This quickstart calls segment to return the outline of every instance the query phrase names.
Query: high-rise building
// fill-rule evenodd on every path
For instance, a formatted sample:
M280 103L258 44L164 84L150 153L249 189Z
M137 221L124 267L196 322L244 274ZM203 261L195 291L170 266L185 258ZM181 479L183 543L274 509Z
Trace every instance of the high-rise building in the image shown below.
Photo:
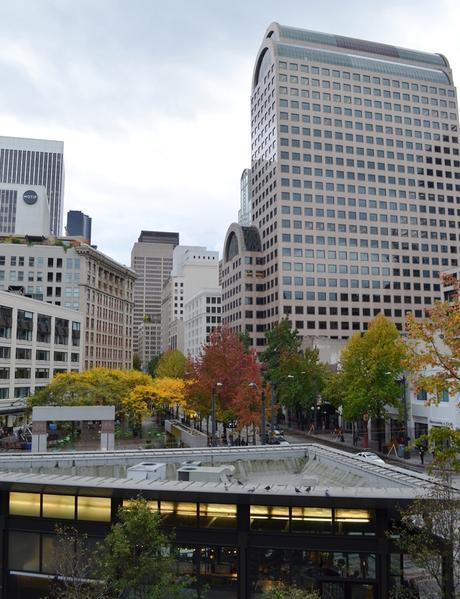
M173 232L141 231L138 241L134 244L131 254L131 267L136 273L137 277L134 287L134 352L138 354L140 349L139 340L139 324L145 323L142 338L148 331L149 344L142 346L147 348L142 360L145 365L153 356L161 354L161 321L162 289L171 274L173 250L179 243L179 234Z
M46 189L50 211L51 234L61 236L63 220L64 172L64 143L60 141L44 140L9 137L0 136L0 183L11 183L25 185L43 185Z
M66 235L72 237L82 237L86 243L91 244L91 239L92 219L87 215L80 211L71 210L67 212Z
M217 251L212 251L200 246L177 246L173 253L173 264L170 278L165 284L162 295L162 314L161 318L162 332L162 351L169 349L177 349L184 353L189 353L191 337L191 331L185 330L188 326L195 328L194 341L194 347L198 344L198 334L196 334L196 327L198 320L193 325L191 313L184 319L185 308L188 301L197 295L207 290L207 297L220 297L219 276L219 260ZM205 325L199 337L205 343L210 332L220 323L220 299L217 312L217 304L211 312L211 306L205 320L199 319L200 324Z
M302 336L322 335L334 338L346 338L357 330L365 330L373 316L381 312L393 319L401 330L407 310L419 318L441 295L439 271L458 266L460 199L460 168L457 100L449 63L443 55L402 49L394 46L281 26L275 23L268 28L255 61L251 97L252 148L252 225L260 232L263 275L255 282L259 288L254 325L261 331L269 329L286 316ZM237 306L230 292L238 272L246 268L233 252L234 235L228 235L224 252L223 273L223 319L235 328L242 327L247 293L241 289L241 303ZM263 346L263 336L255 342Z
M238 215L238 223L243 226L250 226L252 222L252 212L251 189L251 169L244 169L240 181L240 209Z

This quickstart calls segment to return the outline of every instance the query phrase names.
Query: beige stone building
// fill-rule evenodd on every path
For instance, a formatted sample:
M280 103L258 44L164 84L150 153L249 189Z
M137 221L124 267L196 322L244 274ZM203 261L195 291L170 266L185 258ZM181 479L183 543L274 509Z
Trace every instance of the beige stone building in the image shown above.
M256 345L263 346L262 330L269 329L286 316L301 335L346 339L356 330L365 330L369 321L380 312L393 319L401 330L407 310L419 318L441 295L439 271L458 266L460 207L460 169L457 98L449 62L441 55L403 49L393 46L272 24L267 30L256 59L251 90L251 177L252 227L259 232L261 249L257 296L249 281L244 281L248 269L232 248L233 239L239 239L231 225L224 247L223 278L223 320L238 329L250 331ZM245 321L251 301L259 303L255 322Z
M83 315L85 332L82 365L84 369L98 366L120 368L131 368L133 352L133 288L136 275L131 269L120 264L96 249L68 238L17 237L14 244L3 236L0 245L0 290L11 291L53 304L78 311Z
M131 254L131 267L136 273L137 277L134 289L134 352L139 354L142 349L141 361L145 365L155 356L161 354L161 313L163 288L171 273L173 250L179 243L179 233L151 231L141 231L138 241L134 244ZM141 333L142 341L142 348L139 342L139 326L144 322L149 323ZM146 342L146 331L148 335L148 342Z

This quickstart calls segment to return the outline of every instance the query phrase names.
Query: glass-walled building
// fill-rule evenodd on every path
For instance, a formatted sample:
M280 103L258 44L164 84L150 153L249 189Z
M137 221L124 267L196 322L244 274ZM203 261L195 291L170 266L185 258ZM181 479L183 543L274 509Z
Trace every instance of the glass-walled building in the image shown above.
M72 455L72 467L67 456L55 455L40 459L40 475L24 471L17 482L18 472L0 472L1 519L4 539L2 596L11 599L44 597L56 572L54 553L56 545L55 527L57 523L70 524L88 536L87 542L93 547L106 535L119 507L140 494L148 500L152 509L160 513L164 530L174 532L173 548L177 572L191 576L190 586L208 599L259 599L279 581L318 590L323 598L365 599L387 599L392 589L400 587L409 576L419 575L410 562L401 555L388 536L392 520L398 517L397 508L424 492L432 484L425 475L400 471L395 467L369 465L351 454L314 445L301 445L288 448L203 449L200 457L208 478L215 463L233 464L236 473L226 482L215 480L178 480L182 463L198 456L191 450L150 451L149 460L168 462L167 480L134 481L123 477L123 469L141 459L141 455L104 452L100 459L92 454L92 464L104 475L94 479L85 475L85 456ZM25 469L20 458L15 457L9 469ZM195 475L199 476L200 466L195 466ZM56 476L56 463L62 476Z

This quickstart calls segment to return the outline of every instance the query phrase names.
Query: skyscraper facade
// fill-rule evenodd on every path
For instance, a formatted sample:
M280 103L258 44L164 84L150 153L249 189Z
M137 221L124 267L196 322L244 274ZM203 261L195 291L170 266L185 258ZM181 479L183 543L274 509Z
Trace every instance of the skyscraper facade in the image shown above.
M274 23L268 28L256 59L251 92L252 158L252 225L260 231L264 277L259 283L257 326L270 330L281 318L287 317L302 336L323 335L334 338L347 338L355 330L365 330L373 315L382 312L403 328L405 312L412 311L418 318L441 296L439 272L458 265L460 210L460 174L457 100L449 63L442 55L402 49L394 46L287 27ZM233 297L223 301L223 318L241 328L243 310L232 307ZM225 246L223 270L229 282L241 265L224 259L234 254Z
M64 170L64 145L62 141L41 140L0 136L0 183L11 183L29 185L42 185L46 188L50 210L50 216L51 234L61 236L63 220Z
M251 169L244 169L241 176L240 183L240 208L238 216L238 223L243 226L250 226L252 221L251 192Z
M134 244L131 254L131 266L137 276L134 286L134 352L139 354L139 325L145 323L144 330L148 329L149 338L152 342L148 346L151 355L143 355L143 362L144 366L153 356L161 354L161 322L162 290L171 273L173 261L173 250L179 243L179 233L151 231L141 231L138 241Z
M92 220L89 216L79 211L72 210L67 212L66 233L67 236L78 236L83 237L88 244L91 244L91 236Z

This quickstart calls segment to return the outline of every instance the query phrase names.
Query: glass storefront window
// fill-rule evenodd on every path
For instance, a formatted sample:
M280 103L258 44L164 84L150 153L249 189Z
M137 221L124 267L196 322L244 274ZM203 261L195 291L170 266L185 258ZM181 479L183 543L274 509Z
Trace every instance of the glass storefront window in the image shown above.
M292 511L291 531L295 532L312 533L332 533L332 509L328 508L295 507L293 506Z
M199 506L199 523L200 527L219 528L232 528L236 527L237 508L235 504L222 504L200 503Z
M35 493L10 492L9 497L9 515L18 515L25 516L40 517L40 493Z
M282 506L270 506L252 505L250 508L250 527L254 530L268 530L287 531L289 527L289 508Z
M43 517L70 519L75 519L75 496L56 495L48 494L43 494L42 505L42 511Z
M56 557L58 553L59 549L59 544L57 535L42 535L42 572L49 574L53 574L56 573Z
M375 514L372 510L352 509L335 509L335 519L338 534L363 535L375 535Z
M177 526L197 526L197 503L160 501L160 511L162 518L164 524Z
M111 518L111 498L78 496L77 501L77 516L79 520L86 520L106 522L110 522Z
M8 561L9 570L13 570L33 572L38 572L40 565L40 535L37 533L32 533L16 531L9 531L9 538Z
M200 552L200 578L199 576L200 587L206 589L206 597L210 599L224 597L230 599L237 598L238 568L238 551L236 547L201 547Z

